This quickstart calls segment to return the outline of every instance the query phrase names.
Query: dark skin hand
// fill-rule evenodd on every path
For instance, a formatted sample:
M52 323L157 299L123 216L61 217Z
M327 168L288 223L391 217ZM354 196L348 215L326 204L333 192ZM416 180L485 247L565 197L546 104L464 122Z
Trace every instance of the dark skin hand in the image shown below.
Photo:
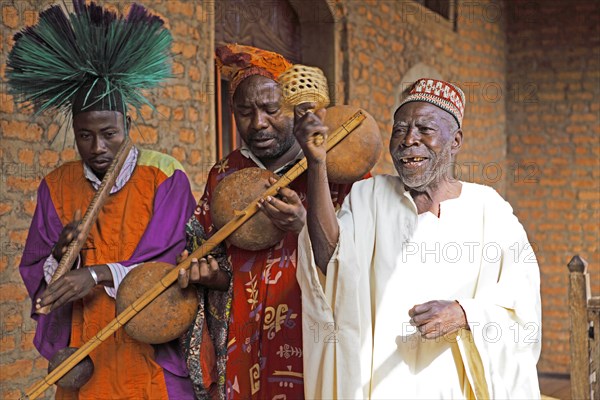
M95 285L94 281L89 270L83 268L69 271L59 279L48 286L47 288L36 301L36 307L37 309L50 305L53 310L69 302L77 300L88 294ZM81 226L81 211L76 209L71 222L64 227L52 252L52 255L59 263L66 252L68 247L72 241L82 239ZM93 266L101 283L112 286L112 275L109 269L106 265Z
M216 259L210 255L208 257L199 259L193 257L190 266L187 270L182 268L180 269L178 277L178 283L181 288L184 289L188 287L189 283L199 284L207 288L217 290L224 291L228 289L230 282L230 278L228 274L220 268ZM188 251L184 250L177 258L177 263L179 264L189 256Z
M83 239L81 235L81 212L78 208L74 214L71 222L66 225L61 232L59 238L52 251L52 255L59 263L63 256L66 252L69 245L74 239Z
M299 234L306 222L306 210L296 192L291 189L283 187L278 190L278 195L281 199L275 197L269 196L259 201L258 206L261 211L265 213L278 228L284 231ZM275 184L278 180L270 178L271 185Z
M37 299L36 304L37 309L50 305L52 310L56 309L65 304L85 297L96 285L88 268L80 268L70 271L55 282L49 285L42 295ZM98 276L99 284L106 286L113 286L112 275L107 265L95 265L88 267L94 269Z
M418 329L422 336L426 339L435 339L455 332L462 328L469 329L465 313L460 305L457 301L436 300L416 305L409 311L410 323Z
M281 188L278 193L282 198L281 200L270 196L261 200L258 206L271 220L276 226L285 231L290 231L298 234L302 229L306 221L306 211L296 192L288 188ZM193 258L188 269L180 269L178 278L178 282L181 288L185 288L191 283L199 284L208 288L218 290L224 291L228 289L230 282L230 277L226 272L219 268L217 260L210 256L199 259ZM189 256L187 250L184 250L177 259L178 265ZM277 181L271 178L270 183L273 184Z

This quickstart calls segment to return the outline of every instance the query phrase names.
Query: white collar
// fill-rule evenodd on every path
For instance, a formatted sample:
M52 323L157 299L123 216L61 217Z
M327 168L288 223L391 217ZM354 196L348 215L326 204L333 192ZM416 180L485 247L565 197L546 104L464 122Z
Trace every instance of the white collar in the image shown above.
M128 182L132 175L136 165L139 152L136 147L132 147L118 176L113 187L110 192L110 194L116 193L118 191ZM87 164L83 162L84 170L84 175L91 183L94 189L97 191L101 185L101 181Z

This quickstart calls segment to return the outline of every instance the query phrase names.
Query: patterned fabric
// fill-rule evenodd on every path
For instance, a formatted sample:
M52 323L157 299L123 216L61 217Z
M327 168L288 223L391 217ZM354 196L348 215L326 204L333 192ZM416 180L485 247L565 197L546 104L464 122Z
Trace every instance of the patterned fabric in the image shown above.
M303 398L302 339L302 326L301 293L296 278L296 260L297 236L289 232L281 242L271 248L260 251L248 251L232 246L227 247L229 265L221 266L232 270L232 283L228 292L209 291L199 317L207 324L217 357L218 391L215 395L222 399L294 399ZM205 192L196 209L194 218L204 229L192 228L196 223L192 221L188 224L188 233L194 236L188 239L189 250L191 240L196 246L202 239L200 235L211 236L215 231L210 214L210 203L212 194L220 181L237 170L258 166L238 150L217 163L210 172ZM199 361L189 359L205 356L188 347L187 354L191 377L195 385L202 381L202 376L197 376ZM332 200L337 210L352 186L331 184ZM302 175L289 186L297 192L306 207L307 176ZM206 387L197 389L200 398L208 397ZM203 329L202 322L197 321L193 329ZM194 332L196 338L202 338L201 332Z
M430 103L437 106L451 114L456 120L461 128L464 114L465 104L465 96L462 90L454 84L438 80L426 78L423 78L416 81L410 91L408 96L403 100L398 109L407 103L420 101Z
M199 307L196 318L191 328L181 339L183 346L186 350L186 361L197 399L206 399L212 396L217 386L222 388L224 384L224 374L227 355L227 322L231 305L232 284L226 292L205 290L202 286L196 285ZM204 228L197 218L198 207L186 225L186 250L191 253L201 246L207 238ZM211 254L218 262L220 267L231 276L232 272L230 261L227 256L225 245L221 244L215 248ZM210 306L207 314L207 304ZM208 331L203 328L208 325Z
M261 75L271 79L276 80L280 74L293 65L284 58L284 57L276 53L249 46L234 44L229 44L216 49L217 61L217 66L224 77L230 80L230 97L232 97L238 85L245 79L253 75Z

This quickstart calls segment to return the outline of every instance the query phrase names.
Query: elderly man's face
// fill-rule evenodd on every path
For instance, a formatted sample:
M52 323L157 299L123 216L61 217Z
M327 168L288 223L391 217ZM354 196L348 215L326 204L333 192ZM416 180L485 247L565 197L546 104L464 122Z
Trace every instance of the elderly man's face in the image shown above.
M405 186L418 191L423 191L429 187L434 187L451 172L452 164L452 157L459 151L462 141L462 133L453 117L445 111L429 103L423 102L412 102L404 105L394 114L394 124L389 148L395 167Z
M282 90L274 80L258 75L254 75L242 81L236 90L233 99L233 108L236 124L242 138L251 151L261 160L275 160L287 152L295 142L295 138L293 134L293 115L282 112Z

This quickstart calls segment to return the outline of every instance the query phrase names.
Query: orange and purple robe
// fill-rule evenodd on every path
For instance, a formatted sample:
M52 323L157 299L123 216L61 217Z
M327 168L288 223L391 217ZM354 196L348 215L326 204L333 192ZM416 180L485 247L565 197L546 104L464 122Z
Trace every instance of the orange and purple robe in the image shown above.
M232 284L227 292L199 289L200 310L193 328L184 339L188 367L198 397L237 399L296 399L304 397L303 384L303 367L301 290L296 279L297 234L287 233L280 243L268 249L257 251L250 251L231 246L226 248L226 258L219 250L215 255L221 267L232 274ZM188 224L188 250L192 251L215 232L210 213L211 196L219 182L228 175L240 169L259 166L247 148L233 152L214 166L210 172L204 194ZM335 209L340 206L352 185L329 184ZM307 175L302 175L288 186L297 192L306 208ZM213 350L216 357L215 371L210 370L207 354ZM207 331L212 342L206 343ZM213 388L207 387L214 378Z
M195 205L187 176L180 164L171 157L154 151L139 150L131 149L137 156L125 175L126 164L88 236L81 253L83 267L100 264L117 264L126 270L146 261L160 261L175 264L177 256L185 247L185 222ZM118 330L90 354L95 368L92 379L76 392L57 390L57 398L102 399L179 399L194 398L186 366L176 342L155 346L139 342L128 336L123 330ZM69 223L75 210L85 211L97 191L84 171L88 170L81 161L65 163L45 177L38 190L38 200L19 269L33 303L47 287L43 269L64 226ZM34 344L40 353L49 360L58 350L68 346L79 347L93 337L116 316L115 300L102 285L98 285L83 299L65 305L46 315L30 314L37 322ZM111 268L116 285L120 279Z

